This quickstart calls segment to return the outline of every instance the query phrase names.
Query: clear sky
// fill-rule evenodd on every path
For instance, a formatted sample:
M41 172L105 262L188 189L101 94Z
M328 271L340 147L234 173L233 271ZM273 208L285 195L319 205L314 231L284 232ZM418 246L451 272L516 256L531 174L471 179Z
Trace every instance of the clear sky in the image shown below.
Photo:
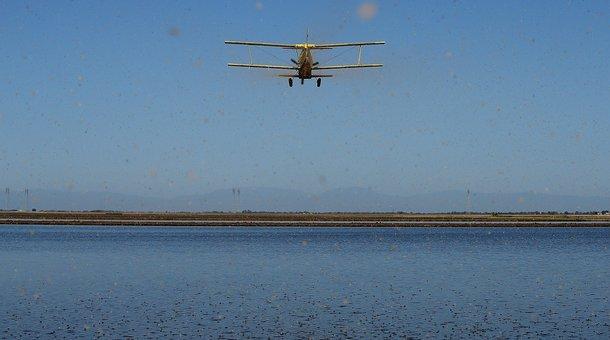
M366 186L387 193L406 194L458 189L482 192L514 192L529 191L585 195L610 195L610 10L609 1L379 1L362 8L360 1L192 1L176 3L156 1L4 1L0 2L0 185L16 189L29 188L107 191L164 196L197 193L236 186L266 186L319 192L334 187ZM336 42L384 39L388 45L364 49L364 61L385 63L382 70L343 71L316 88L313 80L289 89L286 80L272 76L277 72L228 69L225 63L248 61L248 48L223 45L225 38L301 43L308 27L313 42ZM289 63L291 51L253 49L255 62ZM353 48L329 63L354 62L357 54ZM321 51L316 57L322 63L343 51Z

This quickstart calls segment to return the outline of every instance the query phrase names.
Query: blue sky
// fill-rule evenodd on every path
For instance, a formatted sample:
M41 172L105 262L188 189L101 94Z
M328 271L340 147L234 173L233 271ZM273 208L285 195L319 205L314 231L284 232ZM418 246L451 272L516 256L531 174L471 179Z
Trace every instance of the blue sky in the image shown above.
M529 191L584 195L610 195L610 7L607 1L458 1L372 1L378 13L366 20L358 16L361 1L315 1L163 2L159 1L39 2L4 1L0 5L0 185L16 189L31 188L107 191L165 196L196 193L237 186L268 186L317 192L338 187L362 186L388 193L405 194L469 188L480 192L514 192ZM274 77L275 72L227 69L227 61L248 61L248 49L222 44L225 39L301 42L308 27L314 42L335 42L384 39L388 45L364 49L364 61L385 63L382 70L342 71L316 88L313 81L289 89L286 80ZM254 49L255 62L281 63L293 56L290 51ZM331 62L354 62L356 51L351 49ZM319 52L317 59L322 63L342 51Z

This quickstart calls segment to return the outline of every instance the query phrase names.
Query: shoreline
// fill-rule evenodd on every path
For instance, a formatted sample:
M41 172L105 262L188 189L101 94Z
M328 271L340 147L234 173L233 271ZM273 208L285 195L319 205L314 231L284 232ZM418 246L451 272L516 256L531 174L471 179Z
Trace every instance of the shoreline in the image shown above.
M129 226L224 227L418 227L610 227L610 215L586 214L560 214L516 213L497 214L469 213L452 214L384 213L215 213L190 213L122 212L86 212L54 211L30 212L0 211L0 225L51 225L94 226Z

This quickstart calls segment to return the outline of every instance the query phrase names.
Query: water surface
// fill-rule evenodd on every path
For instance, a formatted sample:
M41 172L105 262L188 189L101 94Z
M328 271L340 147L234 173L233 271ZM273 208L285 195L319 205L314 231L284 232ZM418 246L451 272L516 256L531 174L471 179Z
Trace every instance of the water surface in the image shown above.
M122 336L199 336L229 338L256 337L351 337L360 338L405 336L418 337L480 336L485 337L565 337L608 338L610 334L610 229L595 228L166 228L0 226L0 338L31 337Z

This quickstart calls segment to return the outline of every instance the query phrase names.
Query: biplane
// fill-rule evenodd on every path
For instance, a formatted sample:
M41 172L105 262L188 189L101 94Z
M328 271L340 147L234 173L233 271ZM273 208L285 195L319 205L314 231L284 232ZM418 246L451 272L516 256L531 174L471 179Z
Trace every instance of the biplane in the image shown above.
M334 75L319 73L324 71L333 70L382 67L382 64L366 64L361 62L362 58L362 50L364 46L385 44L385 41L360 42L346 43L333 43L317 44L309 43L307 34L306 42L294 44L242 41L227 40L224 44L237 45L242 45L260 47L269 47L295 50L297 54L297 59L290 59L293 65L285 65L255 64L252 59L252 54L250 50L250 63L228 63L229 67L259 68L266 69L286 70L291 72L287 74L279 74L278 77L283 77L288 78L288 83L291 88L293 85L293 78L300 79L302 85L305 79L317 78L316 85L320 88L322 78L331 77ZM313 50L326 50L343 47L358 47L358 55L356 64L330 65L326 66L314 61Z

